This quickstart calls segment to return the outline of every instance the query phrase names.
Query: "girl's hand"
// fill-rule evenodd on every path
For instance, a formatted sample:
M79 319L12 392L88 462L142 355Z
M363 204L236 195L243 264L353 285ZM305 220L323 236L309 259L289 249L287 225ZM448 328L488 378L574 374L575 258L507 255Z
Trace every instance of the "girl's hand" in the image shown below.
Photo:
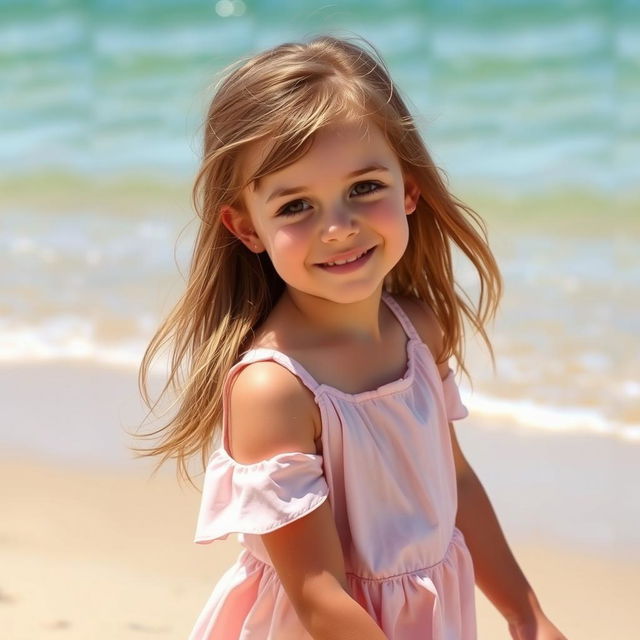
M509 632L514 640L567 640L566 636L559 631L541 611L534 615L531 619L525 620L517 620L509 621Z

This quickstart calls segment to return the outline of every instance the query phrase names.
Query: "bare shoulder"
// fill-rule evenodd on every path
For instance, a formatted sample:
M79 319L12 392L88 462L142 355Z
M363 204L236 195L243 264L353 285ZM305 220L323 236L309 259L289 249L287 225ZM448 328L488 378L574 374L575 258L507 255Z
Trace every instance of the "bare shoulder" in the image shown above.
M409 297L397 296L395 299L405 312L416 329L421 339L433 352L434 348L441 347L442 343L442 331L437 318L430 306L424 301Z
M293 373L274 361L260 361L249 364L238 373L231 387L227 418L230 455L240 464L250 464L286 452L317 453L316 444L320 425L319 412L312 393Z
M443 332L437 317L435 313L427 303L419 299L401 296L397 296L395 299L409 318L424 343L428 346L435 360L439 355L443 345ZM448 369L448 362L437 364L442 378L446 375Z

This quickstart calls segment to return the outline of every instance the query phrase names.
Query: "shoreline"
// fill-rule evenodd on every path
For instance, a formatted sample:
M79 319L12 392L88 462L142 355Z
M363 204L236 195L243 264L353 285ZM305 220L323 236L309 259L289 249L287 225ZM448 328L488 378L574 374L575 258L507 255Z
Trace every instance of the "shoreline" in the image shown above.
M548 432L507 421L489 421L472 413L470 417L454 423L458 439L465 455L485 487L509 539L514 535L524 542L543 539L552 544L579 545L584 552L594 551L640 559L640 503L634 499L633 488L640 485L640 444L597 434ZM0 424L0 446L5 456L89 469L99 468L138 472L152 467L156 460L136 459L129 447L146 445L127 434L138 428L147 412L138 394L136 370L78 362L47 362L5 365L0 363L0 387L4 392L3 420ZM160 424L149 419L143 429L149 431ZM160 379L152 379L151 394L160 388ZM194 473L199 473L198 460L193 460ZM161 472L169 471L173 464L169 462Z

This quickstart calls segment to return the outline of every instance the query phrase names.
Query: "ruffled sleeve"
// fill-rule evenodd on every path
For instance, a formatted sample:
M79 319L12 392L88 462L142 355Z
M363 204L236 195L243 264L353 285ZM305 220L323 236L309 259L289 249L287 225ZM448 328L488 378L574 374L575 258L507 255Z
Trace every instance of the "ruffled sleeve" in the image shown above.
M245 465L237 462L221 447L213 453L206 470L195 538L195 543L207 543L217 539L226 539L230 533L264 534L273 531L311 512L323 503L328 495L328 487L323 473L322 456L297 452L283 453L257 463Z
M449 373L442 381L446 412L448 421L458 420L465 418L469 415L468 409L462 403L460 396L458 387L455 381L453 371L449 368Z

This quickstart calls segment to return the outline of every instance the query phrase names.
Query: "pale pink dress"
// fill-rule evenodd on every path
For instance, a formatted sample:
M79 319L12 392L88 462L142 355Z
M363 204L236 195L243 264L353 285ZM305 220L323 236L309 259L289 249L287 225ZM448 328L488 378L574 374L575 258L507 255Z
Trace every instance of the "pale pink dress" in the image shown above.
M382 297L407 332L407 369L404 377L373 390L352 395L316 381L298 362L280 352L262 348L249 350L229 372L224 393L225 413L232 379L246 364L272 359L296 374L313 393L321 413L323 456L298 452L284 453L254 464L238 464L227 453L226 424L223 424L222 446L213 453L207 467L195 541L204 544L236 532L245 549L217 583L190 636L190 640L308 640L312 638L302 626L263 545L260 535L277 529L311 512L328 498L339 533L352 596L370 613L390 640L476 640L473 563L462 533L455 526L457 495L448 421L464 418L468 412L462 403L451 370L443 381L428 347L422 342L405 313L388 293Z

